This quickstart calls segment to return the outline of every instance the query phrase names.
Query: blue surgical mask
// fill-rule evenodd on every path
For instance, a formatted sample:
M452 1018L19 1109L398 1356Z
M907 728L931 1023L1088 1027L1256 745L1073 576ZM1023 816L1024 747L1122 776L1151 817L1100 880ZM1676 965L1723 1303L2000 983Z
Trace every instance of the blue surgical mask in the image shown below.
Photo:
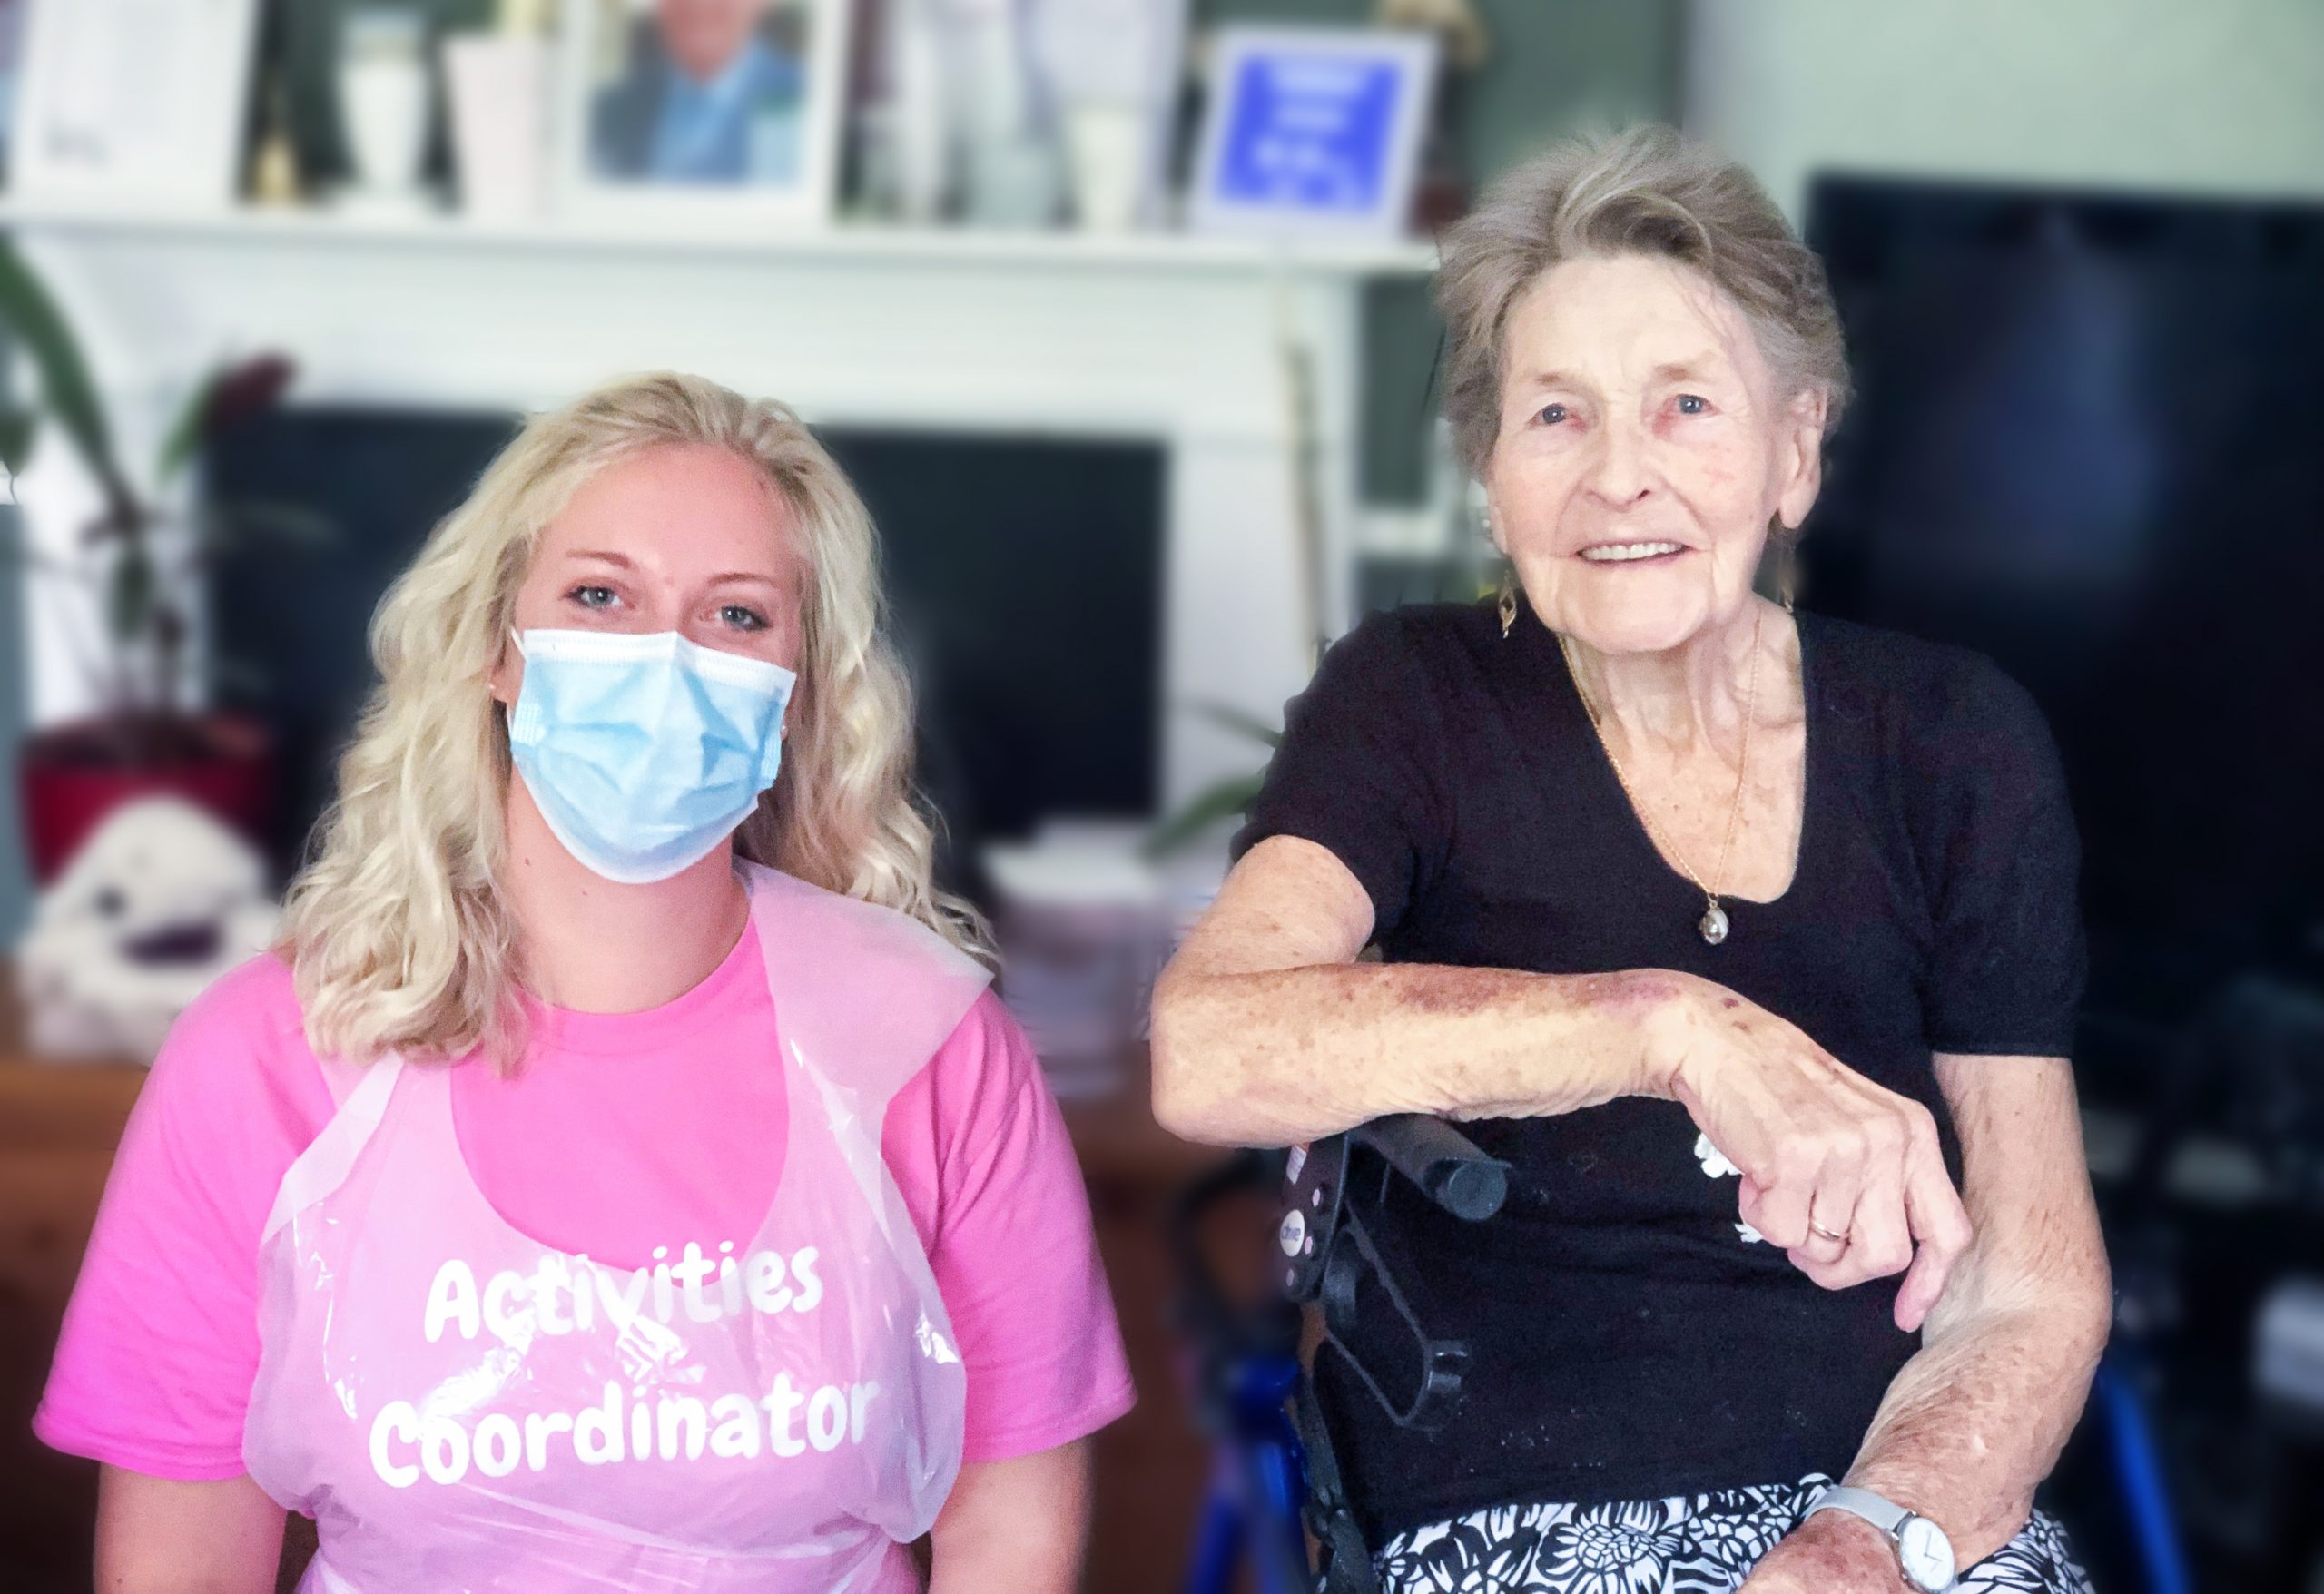
M779 665L697 645L674 631L641 635L535 629L517 637L527 665L508 728L513 763L551 831L575 857L597 874L622 884L665 880L706 856L750 814L780 770L783 718L797 677Z

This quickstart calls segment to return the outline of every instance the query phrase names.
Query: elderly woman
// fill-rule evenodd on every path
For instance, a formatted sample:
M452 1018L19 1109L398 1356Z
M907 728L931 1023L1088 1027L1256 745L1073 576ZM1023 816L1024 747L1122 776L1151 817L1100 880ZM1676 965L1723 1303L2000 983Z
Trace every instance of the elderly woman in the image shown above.
M931 884L931 831L910 788L910 693L883 634L873 527L838 467L789 411L688 377L622 381L529 423L389 592L373 633L381 680L341 768L339 802L290 902L285 945L224 979L187 1011L158 1061L123 1140L35 1426L53 1446L103 1461L95 1581L130 1594L273 1589L286 1510L314 1516L320 1547L301 1587L323 1594L493 1589L894 1594L921 1588L908 1543L931 1536L935 1594L1075 1589L1088 1502L1085 1439L1131 1397L1077 1167L1025 1038L990 993L977 918Z
M1559 149L1502 182L1446 241L1438 291L1452 339L1446 403L1514 576L1494 603L1375 615L1335 647L1299 700L1223 892L1157 991L1155 1103L1167 1126L1201 1141L1289 1145L1398 1111L1447 1116L1514 1168L1509 1208L1483 1225L1403 1210L1424 1290L1456 1315L1472 1348L1468 1400L1441 1432L1397 1429L1333 1357L1317 1368L1324 1410L1385 1584L1418 1589L1875 1591L2087 1587L2033 1495L2077 1418L2109 1322L2109 1288L2066 1062L2082 977L2075 832L2046 726L2025 694L1982 656L1792 610L1787 555L1818 491L1821 450L1846 392L1842 340L1820 268L1748 174L1663 130ZM1780 604L1754 591L1764 559L1779 569Z

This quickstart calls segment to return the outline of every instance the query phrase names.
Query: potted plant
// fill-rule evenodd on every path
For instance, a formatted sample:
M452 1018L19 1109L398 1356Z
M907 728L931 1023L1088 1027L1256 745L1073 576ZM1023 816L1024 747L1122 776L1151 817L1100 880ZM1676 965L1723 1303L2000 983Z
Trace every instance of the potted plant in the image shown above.
M0 239L0 324L39 377L36 401L0 405L0 465L17 476L43 436L62 436L100 492L101 507L65 550L34 548L19 525L15 553L35 576L79 585L97 599L102 644L87 664L100 708L89 716L33 733L21 749L19 768L29 861L36 881L52 880L104 814L129 798L167 792L186 798L251 837L263 836L274 792L271 738L255 721L198 707L193 622L202 570L237 540L260 532L302 536L312 529L294 516L200 504L176 509L171 491L209 441L275 405L293 374L287 360L271 356L222 364L199 384L166 436L143 489L123 467L79 342L42 282L11 244Z
M1177 811L1162 819L1147 839L1141 851L1150 861L1176 853L1210 833L1226 819L1245 816L1262 791L1265 772L1264 764L1250 773L1223 778L1190 799ZM1254 716L1224 704L1196 704L1198 712L1218 725L1271 751L1281 747L1282 733Z

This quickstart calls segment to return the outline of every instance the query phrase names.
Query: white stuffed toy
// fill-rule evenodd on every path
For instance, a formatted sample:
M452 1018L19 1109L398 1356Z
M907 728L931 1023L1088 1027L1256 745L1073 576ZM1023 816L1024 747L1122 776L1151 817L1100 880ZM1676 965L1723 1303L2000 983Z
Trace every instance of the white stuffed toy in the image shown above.
M267 895L265 865L249 844L202 809L174 797L153 797L127 802L107 815L39 900L16 960L29 1046L34 1055L64 1058L133 1058L150 1061L179 1014L210 983L271 943L279 924L279 910Z

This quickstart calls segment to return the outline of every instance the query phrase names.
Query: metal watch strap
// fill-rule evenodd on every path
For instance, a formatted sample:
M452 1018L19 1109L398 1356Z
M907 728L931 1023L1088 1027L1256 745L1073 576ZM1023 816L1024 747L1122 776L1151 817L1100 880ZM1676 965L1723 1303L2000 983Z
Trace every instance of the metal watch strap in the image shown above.
M1819 1494L1806 1514L1809 1517L1827 1509L1843 1510L1866 1520L1893 1537L1896 1534L1905 1520L1914 1512L1870 1491L1843 1486L1831 1486Z
M1886 1533L1899 1558L1900 1571L1903 1568L1902 1530L1906 1523L1917 1519L1919 1514L1871 1491L1838 1485L1827 1488L1814 1501L1804 1515L1803 1521L1824 1510L1840 1510L1855 1515ZM1907 1572L1905 1579L1909 1586L1919 1588Z

